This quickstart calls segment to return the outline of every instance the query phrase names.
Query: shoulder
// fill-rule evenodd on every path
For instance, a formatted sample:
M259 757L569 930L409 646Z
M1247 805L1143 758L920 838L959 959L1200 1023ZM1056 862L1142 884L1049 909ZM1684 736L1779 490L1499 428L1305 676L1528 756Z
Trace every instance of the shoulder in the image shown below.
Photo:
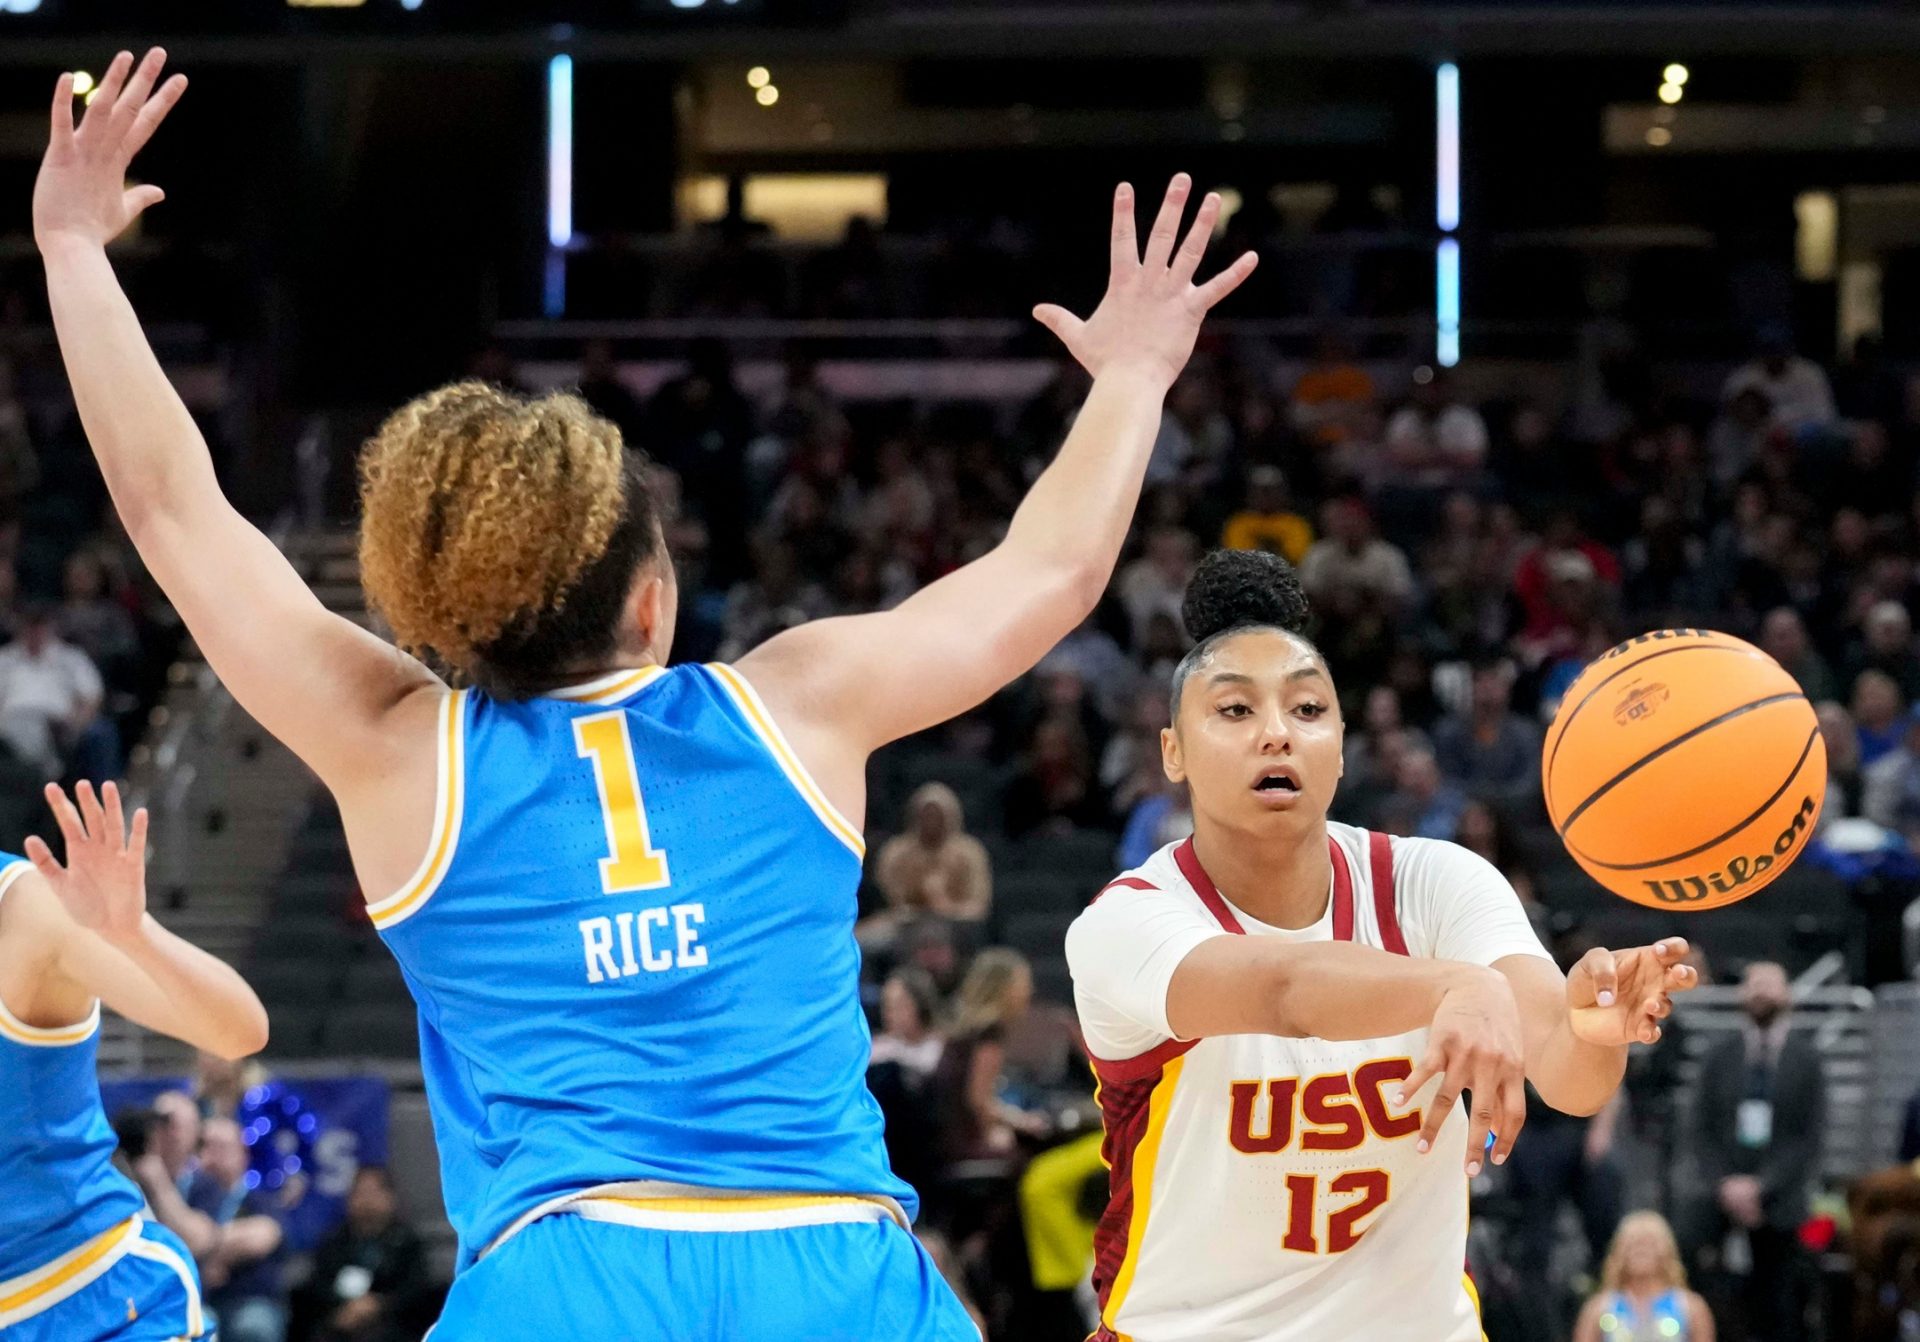
M1391 840L1396 884L1409 893L1444 895L1456 892L1464 885L1474 888L1489 888L1517 899L1510 884L1497 868L1478 854L1452 841L1415 837L1396 837Z

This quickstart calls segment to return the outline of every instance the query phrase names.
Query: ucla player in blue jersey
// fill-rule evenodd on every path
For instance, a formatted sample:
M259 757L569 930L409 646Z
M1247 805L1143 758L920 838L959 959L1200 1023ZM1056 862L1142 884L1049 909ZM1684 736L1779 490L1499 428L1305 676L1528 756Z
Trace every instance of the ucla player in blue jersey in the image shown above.
M134 1183L111 1164L117 1141L102 1108L95 1067L101 1003L146 1026L232 1059L258 1051L266 1043L267 1016L254 994L230 967L164 931L145 911L146 812L136 811L129 836L116 786L108 782L99 797L83 782L77 791L78 808L55 786L47 791L67 843L64 867L38 838L27 840L27 858L0 853L0 1342L139 1342L207 1336L192 1256L174 1234L143 1216L145 1201Z
M473 382L442 388L397 411L363 454L362 580L404 647L434 655L465 688L450 691L425 665L321 607L273 547L223 499L200 435L152 356L103 248L160 193L125 183L129 162L185 88L155 51L137 66L122 52L75 129L69 81L61 79L33 212L57 329L86 430L129 534L218 674L245 708L316 770L336 798L372 915L412 988L460 1270L435 1338L955 1339L975 1331L908 1229L916 1197L886 1166L878 1109L863 1086L869 1041L858 997L855 919L866 759L874 749L967 710L1037 662L1099 599L1128 529L1169 387L1190 355L1203 315L1252 272L1251 255L1200 286L1193 281L1221 205L1209 195L1180 243L1188 181L1175 178L1141 253L1130 188L1115 196L1108 291L1092 317L1035 309L1093 376L1091 393L1056 461L1035 483L998 548L886 613L821 621L778 636L734 665L668 668L677 593L647 472L610 426L567 395L526 401Z

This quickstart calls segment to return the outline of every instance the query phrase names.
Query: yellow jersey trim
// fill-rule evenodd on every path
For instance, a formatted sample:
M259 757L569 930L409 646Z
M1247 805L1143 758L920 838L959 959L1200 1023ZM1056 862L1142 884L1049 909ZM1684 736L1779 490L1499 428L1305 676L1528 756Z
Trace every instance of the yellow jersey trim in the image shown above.
M1157 1160L1173 1097L1184 1063L1183 1053L1168 1061L1149 1099L1149 1116L1146 1130L1133 1156L1131 1179L1134 1202L1129 1226L1127 1247L1102 1316L1105 1326L1126 1342L1127 1336L1116 1323L1136 1275L1148 1224Z
M708 667L726 688L796 789L826 827L860 859L864 860L866 845L860 831L835 808L805 769L755 690L734 668L720 663L709 663Z
M451 864L457 846L464 804L464 782L465 778L464 739L465 708L469 690L452 691L443 699L441 728L439 734L435 823L426 856L412 878L393 895L368 905L368 913L375 927L383 930L418 912L439 885Z
M10 1327L67 1297L111 1267L128 1249L141 1230L142 1218L137 1214L103 1232L65 1254L29 1272L0 1283L0 1328Z

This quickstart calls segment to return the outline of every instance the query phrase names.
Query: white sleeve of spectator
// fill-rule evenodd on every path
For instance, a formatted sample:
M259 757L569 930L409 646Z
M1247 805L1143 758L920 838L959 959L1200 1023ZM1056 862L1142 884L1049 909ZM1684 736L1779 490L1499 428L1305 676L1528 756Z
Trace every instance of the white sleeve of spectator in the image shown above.
M1394 844L1394 866L1402 914L1415 954L1423 952L1431 958L1488 966L1511 955L1529 955L1549 959L1516 892L1506 878L1488 861L1455 843L1420 839L1400 839Z
M70 659L75 687L80 698L92 701L100 701L104 696L104 687L100 673L89 656L79 649L70 649L71 655Z
M1178 964L1200 943L1226 933L1199 911L1162 891L1119 888L1111 890L1078 916L1067 933L1065 951L1073 981L1078 1018L1089 1049L1096 1058L1114 1061L1132 1058L1174 1038L1166 1014L1167 991Z

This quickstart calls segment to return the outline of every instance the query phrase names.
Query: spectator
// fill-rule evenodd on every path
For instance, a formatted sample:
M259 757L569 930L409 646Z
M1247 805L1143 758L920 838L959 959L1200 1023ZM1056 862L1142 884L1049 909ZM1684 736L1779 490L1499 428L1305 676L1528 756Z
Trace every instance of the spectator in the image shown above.
M1439 367L1416 372L1410 400L1389 419L1385 431L1386 471L1378 483L1398 489L1412 489L1428 494L1465 485L1477 477L1488 454L1488 431L1479 411L1461 400L1451 370Z
M1619 590L1621 567L1612 552L1587 536L1575 512L1563 509L1552 518L1542 538L1517 564L1512 588L1522 607L1522 626L1517 637L1533 658L1544 659L1577 642L1581 630L1603 604L1602 594Z
M1823 831L1836 820L1864 815L1866 780L1862 765L1860 735L1848 710L1840 704L1829 701L1816 704L1816 717L1827 753L1827 787L1817 831Z
M1762 624L1759 645L1793 677L1810 700L1817 702L1833 698L1837 688L1833 673L1810 641L1805 623L1798 612L1790 606L1779 606L1768 612Z
M959 989L947 1033L948 1041L937 1070L936 1086L943 1108L941 1147L950 1161L1011 1154L1019 1135L1044 1136L1049 1126L1044 1116L1005 1102L1001 1097L1006 1038L1030 1008L1033 988L1030 966L1016 950L993 946L978 953Z
M830 613L833 605L824 590L801 571L793 548L777 538L763 536L754 543L754 577L736 584L729 593L723 622L722 660L731 661L783 630Z
M1099 770L1100 785L1108 792L1115 813L1129 812L1140 799L1159 790L1155 780L1164 778L1162 735L1171 720L1169 689L1164 683L1155 682L1142 686L1121 729L1112 736L1102 753Z
M156 1218L178 1235L194 1255L199 1268L206 1306L217 1318L222 1342L284 1342L287 1325L287 1297L281 1277L282 1228L265 1195L249 1187L247 1151L239 1126L231 1118L217 1117L203 1122L198 1167L183 1197L173 1186L156 1154L151 1152L135 1168Z
M1079 828L1099 828L1107 822L1107 813L1095 782L1089 747L1082 729L1073 718L1054 714L1043 718L1036 726L1020 767L1008 784L1004 798L1005 827L1010 836L1019 837L1038 831L1060 833Z
M31 442L25 408L17 397L13 366L9 360L0 354L0 527L17 525L22 501L38 484L41 472L38 459Z
M1899 686L1892 676L1875 669L1861 671L1855 680L1851 710L1858 735L1862 768L1870 765L1899 746L1904 733L1903 715L1904 707Z
M1868 670L1882 673L1893 681L1902 699L1911 702L1920 697L1920 657L1916 653L1911 616L1905 606L1896 600L1879 600L1869 607L1861 623L1861 639L1846 660L1843 675L1858 688L1859 677Z
M1446 782L1431 751L1417 747L1408 747L1402 753L1397 774L1397 790L1381 804L1385 827L1393 834L1451 841L1456 838L1460 821L1467 805L1467 798L1459 789Z
M1140 789L1126 819L1115 857L1115 866L1124 870L1140 866L1162 848L1190 837L1195 827L1189 793L1184 783L1175 784L1160 771L1153 776L1153 786Z
M611 342L603 339L585 341L581 352L578 394L595 413L614 424L628 448L639 449L644 445L644 408L641 401L620 377L618 362Z
M1342 792L1395 786L1400 757L1399 749L1409 745L1430 749L1431 745L1425 733L1408 725L1403 718L1400 694L1390 685L1374 685L1367 693L1361 719L1361 729L1348 734L1345 742Z
M966 830L962 804L952 789L936 780L922 785L911 796L906 807L907 829L885 842L876 864L876 879L891 910L903 915L913 910L968 923L984 922L992 908L992 873L986 847Z
M1102 621L1103 610L1096 610L1047 655L1047 661L1072 669L1091 691L1100 714L1111 720L1120 721L1126 716L1142 675L1141 669L1122 649ZM1111 614L1125 632L1125 621L1117 607L1106 606L1104 612Z
M1404 551L1374 534L1372 520L1362 501L1350 497L1328 501L1323 510L1323 538L1311 545L1300 567L1300 579L1310 598L1334 610L1350 610L1371 604L1398 611L1408 603L1413 593L1412 574Z
M70 556L65 564L63 601L56 620L57 635L84 653L109 681L128 679L139 651L138 631L126 605L107 594L105 570L93 552L82 550Z
M200 1143L201 1116L198 1108L185 1091L164 1090L154 1098L152 1109L161 1121L154 1130L150 1151L159 1158L167 1180L183 1197L197 1168L197 1155Z
M1294 425L1307 440L1320 449L1336 448L1355 438L1367 435L1376 423L1376 388L1370 375L1356 362L1351 340L1338 328L1328 328L1319 334L1312 362L1296 383L1290 400Z
M1766 391L1757 385L1749 385L1724 400L1722 412L1709 428L1706 452L1713 480L1721 490L1729 489L1751 469L1759 459L1772 431L1773 405Z
M1533 864L1519 830L1502 810L1483 799L1471 799L1461 814L1455 841L1484 859L1498 870L1514 890L1544 944L1550 943L1552 939L1545 925L1547 911L1538 896Z
M643 441L652 457L681 477L687 501L705 522L712 545L711 560L716 578L724 582L735 578L744 566L743 542L748 532L744 491L746 449L755 429L752 405L733 382L732 356L725 345L717 341L698 341L691 352L687 372L662 386L647 407Z
M1636 1342L1659 1339L1663 1342L1715 1342L1715 1324L1704 1300L1687 1287L1687 1277L1671 1227L1657 1212L1642 1211L1625 1218L1616 1232L1601 1273L1601 1289L1584 1307L1575 1329L1573 1342Z
M1755 358L1732 372L1723 387L1722 402L1730 404L1745 391L1754 390L1765 396L1770 405L1772 423L1793 434L1833 424L1837 415L1829 380L1819 365L1795 352L1790 333L1783 327L1771 326L1761 331Z
M940 1005L938 990L931 976L918 967L908 966L895 970L884 982L881 994L881 1033L874 1037L869 1066L897 1063L914 1076L924 1078L935 1072L946 1043L935 1027Z
M1705 1055L1697 1087L1694 1124L1696 1153L1704 1190L1696 1202L1688 1242L1695 1261L1744 1276L1745 1335L1763 1342L1802 1342L1806 1334L1797 1229L1808 1213L1809 1190L1817 1174L1825 1114L1825 1082L1812 1039L1791 1031L1791 995L1785 970L1775 962L1749 964L1740 987L1746 1026ZM1730 1264L1723 1246L1739 1243ZM1743 1275L1738 1270L1743 1258L1750 1267Z
M1910 712L1905 718L1902 744L1863 770L1859 811L1864 817L1902 836L1912 852L1920 853L1920 713Z
M1176 526L1158 526L1148 535L1143 554L1121 568L1114 586L1131 620L1136 644L1144 641L1148 623L1154 615L1165 614L1178 621L1182 598L1198 557L1198 544L1192 533Z
M347 1197L346 1221L317 1249L310 1277L296 1299L301 1314L314 1323L313 1342L405 1342L418 1336L431 1319L434 1290L424 1245L419 1233L400 1219L393 1182L385 1168L360 1166Z
M1539 726L1511 709L1515 670L1506 658L1486 659L1474 668L1468 712L1449 715L1434 728L1434 753L1446 778L1472 792L1504 806L1533 806L1539 790L1541 739Z
M1314 530L1310 521L1294 509L1284 473L1276 466L1261 463L1248 472L1247 500L1244 507L1230 516L1222 533L1221 546L1229 549L1264 550L1279 554L1293 564L1300 564L1314 541Z
M23 612L19 639L0 650L0 737L22 758L40 768L49 781L63 777L69 758L78 776L109 779L119 772L118 746L111 724L100 717L104 688L98 670L82 651L58 638L52 608L34 604Z

